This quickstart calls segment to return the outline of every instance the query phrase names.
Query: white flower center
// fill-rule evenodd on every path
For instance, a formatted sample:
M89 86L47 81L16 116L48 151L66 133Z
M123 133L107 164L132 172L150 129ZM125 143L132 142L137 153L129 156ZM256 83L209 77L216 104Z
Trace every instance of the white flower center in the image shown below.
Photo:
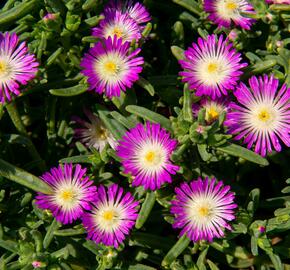
M221 55L212 55L212 52L210 52L198 61L196 72L198 77L202 83L209 86L213 86L217 84L222 83L229 75L231 71L231 67L230 64L227 59L226 59Z
M3 59L0 59L0 82L6 81L11 75L11 68L7 61Z
M256 103L251 106L250 105L249 111L250 111L248 115L246 116L246 120L249 126L256 130L264 132L265 131L272 131L276 129L279 124L280 120L279 114L279 109L275 107L275 105L271 103L265 102L263 102L259 104Z
M72 209L78 205L82 197L83 193L83 192L82 188L75 185L71 183L62 183L56 189L56 191L54 196L54 200L58 206L62 207L65 211L68 211Z
M187 205L187 212L188 218L192 224L193 224L199 228L207 227L210 226L215 219L219 217L220 211L218 207L218 203L215 198L212 197L200 196L197 195L190 200L189 201Z
M98 210L94 213L95 215L95 221L99 228L104 231L109 232L115 231L119 228L120 224L125 217L123 208L119 205L115 205L111 203L109 203L105 205L101 205Z
M83 130L82 132L85 137L93 144L97 143L95 142L107 141L109 136L108 130L106 129L102 126L100 126L100 123L87 123L87 127L89 128Z
M103 55L97 60L96 61L95 66L95 70L99 77L103 80L109 84L115 84L122 79L124 75L127 71L128 70L126 60L119 54L115 52L111 52L113 53Z
M129 29L125 26L127 25L121 24L119 24L115 22L111 24L106 25L108 26L104 28L104 34L105 38L112 37L112 39L115 35L119 38L122 38L123 41L128 41L129 37L130 39L130 34Z
M216 4L217 13L223 18L226 19L235 19L241 16L239 12L240 10L240 5L239 0L218 0Z
M138 149L136 154L137 156L138 166L144 170L144 171L149 173L153 173L157 172L162 169L165 164L167 153L165 148L164 150L164 146L159 143L146 142L144 145L142 145L140 149Z

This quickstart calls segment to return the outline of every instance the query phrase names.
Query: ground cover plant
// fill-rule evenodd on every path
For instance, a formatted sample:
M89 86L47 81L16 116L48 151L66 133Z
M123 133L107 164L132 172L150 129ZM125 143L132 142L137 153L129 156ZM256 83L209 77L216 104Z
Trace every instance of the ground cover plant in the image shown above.
M290 184L289 173L290 87L290 4L288 0L158 0L131 1L73 0L9 0L0 2L0 269L62 269L67 270L108 269L152 270L157 269L191 270L242 269L277 270L290 269L289 249L290 207L289 202Z

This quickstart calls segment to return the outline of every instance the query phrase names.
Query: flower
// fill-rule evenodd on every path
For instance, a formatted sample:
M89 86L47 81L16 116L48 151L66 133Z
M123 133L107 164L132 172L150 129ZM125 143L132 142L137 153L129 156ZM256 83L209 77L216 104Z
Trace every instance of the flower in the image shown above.
M44 21L55 20L57 16L57 14L53 13L47 13L43 18Z
M128 41L130 42L135 39L137 42L141 37L141 33L138 25L128 14L124 14L117 10L110 9L110 10L106 9L104 14L105 18L101 21L99 26L92 29L92 35L101 38L106 38L110 37L113 39L115 35L118 38L122 38L123 42Z
M43 263L39 261L33 261L32 264L33 268L38 268L42 267Z
M128 14L130 18L131 18L139 25L141 25L151 20L151 17L149 13L143 5L138 2L134 3L132 0L128 0L124 2L123 2L119 0L114 0L110 1L105 10L109 11L116 10L124 14Z
M78 163L74 168L71 164L65 164L58 167L53 168L48 172L44 173L40 178L52 187L52 194L44 194L39 192L36 198L36 203L40 209L49 209L52 213L56 220L64 224L68 224L71 223L82 216L84 210L90 210L91 207L90 203L96 198L96 188L85 174L87 169L82 169Z
M125 134L117 147L117 154L121 159L125 174L126 173L130 173L133 177L132 186L142 186L146 189L156 190L160 188L164 182L172 183L171 174L175 174L179 167L172 164L170 160L170 156L175 149L177 144L177 140L170 139L170 134L164 129L160 127L160 124L151 123L147 120L145 127L140 123L135 127L131 129Z
M260 233L264 233L266 230L267 229L263 226L259 226L258 229Z
M139 79L139 74L142 70L142 65L144 62L143 57L135 57L141 52L139 48L130 53L129 54L130 43L128 42L122 43L122 39L118 39L116 36L112 39L111 37L105 40L97 42L85 55L80 65L83 69L82 73L88 77L88 82L90 86L89 90L94 90L101 95L103 93L110 98L114 96L119 97L121 91L126 91L126 88L131 88L134 82Z
M217 120L219 117L223 112L227 112L228 108L229 101L228 99L223 97L224 98L213 99L203 98L198 102L200 103L193 103L192 107L194 116L197 117L200 110L204 108L205 110L205 121L209 124L210 124Z
M290 139L289 135L290 127L290 106L289 102L290 94L290 89L284 83L279 91L278 90L279 81L272 76L265 75L258 77L254 76L249 79L249 88L243 83L241 83L234 92L234 94L238 102L237 104L233 102L230 105L230 110L227 115L227 119L224 124L229 127L229 133L238 135L233 139L239 140L243 138L245 143L250 150L255 143L255 152L265 156L267 152L272 152L272 145L276 151L281 151L281 147L279 139L284 142L286 146L290 147Z
M204 10L210 14L208 18L220 27L224 27L229 28L232 21L236 25L241 27L247 30L251 30L249 29L255 20L244 16L245 13L251 14L255 14L253 6L248 1L244 0L204 0Z
M234 29L230 31L228 35L229 40L234 41L238 38L239 35L238 32Z
M78 128L74 130L75 136L78 139L83 143L89 148L93 147L101 152L102 152L105 147L107 143L114 149L116 148L117 144L116 140L113 136L106 128L103 124L99 117L98 117L90 111L86 110L84 110L85 113L90 122L85 121L76 116L73 117L73 120L78 124L82 126L82 128Z
M25 42L21 42L18 46L19 40L18 36L14 33L11 34L7 32L4 34L0 33L0 101L3 103L11 100L11 94L18 95L20 94L20 84L26 85L28 81L34 78L37 71L38 62L37 63L34 55L28 53L28 49Z
M290 4L290 0L266 0L266 3L271 4Z
M241 56L233 47L232 43L228 43L228 39L223 40L223 36L219 36L219 38L215 35L208 35L206 39L198 38L198 43L192 43L192 47L189 47L185 52L185 60L178 60L184 71L180 72L179 75L183 76L182 82L188 82L190 89L196 89L196 96L207 95L214 99L223 95L227 95L227 90L233 90L242 72L240 69L248 65L245 63L241 63Z
M237 207L237 205L233 203L234 197L234 192L229 192L230 188L229 186L224 186L222 181L216 182L216 178L209 179L206 177L204 181L200 178L189 183L183 182L179 188L175 188L176 198L172 202L171 213L175 215L175 220L173 224L173 228L182 228L180 235L186 234L188 238L195 242L199 240L205 240L212 241L214 237L220 238L224 236L223 227L231 231L231 226L227 223L235 218L233 209Z
M91 212L86 212L83 216L83 224L88 233L88 238L98 243L103 243L104 245L117 247L124 241L125 237L133 227L138 216L137 211L138 202L134 201L134 197L129 192L125 193L122 188L115 183L106 189L103 185L98 188L98 193L97 200L93 204Z

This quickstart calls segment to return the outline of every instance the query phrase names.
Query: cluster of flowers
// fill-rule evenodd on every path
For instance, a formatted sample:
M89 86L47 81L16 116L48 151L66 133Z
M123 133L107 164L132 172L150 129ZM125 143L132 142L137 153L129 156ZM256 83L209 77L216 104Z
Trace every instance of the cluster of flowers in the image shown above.
M130 192L124 192L123 188L115 184L106 187L101 185L97 188L86 175L86 170L78 164L74 167L70 164L64 164L45 173L41 177L51 188L51 194L38 193L36 203L40 209L47 209L51 211L56 220L64 224L70 224L80 218L88 234L88 238L96 242L117 248L123 241L133 227L138 216L138 203ZM172 228L182 228L180 235L186 234L192 241L205 240L212 241L214 237L220 237L224 236L223 228L232 229L228 222L234 219L234 210L237 206L234 202L234 195L229 186L224 186L222 181L216 182L215 178L203 180L199 178L189 183L183 183L180 187L175 189L176 197L172 202L171 213L175 215L175 221ZM169 152L161 157L155 156L155 152L147 149L142 153L129 160L124 160L123 165L127 163L133 167L131 172L136 171L139 178L133 185L138 185L140 181L145 185L154 186L162 181L171 182L171 177L167 168L178 167L167 163L159 164L170 157ZM161 127L152 125L152 129L148 132L151 136L154 128L157 132ZM165 137L169 137L165 130L159 130ZM140 125L134 132L144 131ZM142 168L140 161L147 163ZM156 132L155 139L161 140ZM160 141L156 141L157 145L161 146ZM152 137L148 138L152 144Z
M243 73L242 69L248 65L242 61L242 57L229 41L229 37L225 38L221 35L219 36L211 34L204 38L198 38L197 43L193 43L184 53L184 59L179 61L180 65L184 70L179 73L183 77L182 81L188 83L190 89L195 90L195 95L201 97L201 101L197 104L193 104L193 114L196 115L200 108L204 108L206 112L205 118L208 124L210 124L217 119L222 112L226 112L226 119L224 124L228 129L228 133L235 135L234 139L239 140L243 139L249 150L254 146L254 151L262 156L272 152L273 147L275 151L281 151L282 147L279 141L282 141L288 148L290 144L289 130L290 126L289 122L290 118L289 104L290 90L284 83L278 91L279 81L272 75L269 76L265 74L259 77L253 76L249 79L249 87L239 80ZM232 23L245 29L249 30L254 20L250 18L245 17L244 14L254 14L255 12L252 5L247 0L204 0L204 8L209 14L208 18L221 27L230 27ZM237 101L231 99L228 91L232 92Z
M185 51L184 59L179 61L184 70L180 74L197 96L201 96L201 101L192 108L195 115L200 106L206 108L206 119L208 123L214 122L222 111L227 111L227 118L224 124L228 127L231 134L237 134L236 139L243 139L249 149L255 144L255 151L263 156L272 151L272 146L277 151L281 150L280 140L290 147L289 131L290 125L289 97L290 92L285 83L278 92L279 81L272 76L264 75L258 78L254 76L249 79L249 87L239 81L246 63L241 62L241 54L237 52L228 39L222 36L208 35L205 39L201 38ZM86 174L86 170L79 165L65 164L46 172L41 178L51 186L51 194L37 194L36 203L41 208L50 210L56 219L64 224L69 224L81 218L90 238L97 243L118 247L129 233L138 217L138 203L131 194L115 184L108 187L101 186L97 188ZM150 20L150 16L145 7L138 3L111 1L104 11L104 18L98 27L92 29L92 34L101 39L85 55L81 63L82 73L87 76L90 89L111 98L130 88L139 77L144 59L136 56L140 53L140 48L130 52L130 42L141 40L144 24ZM118 143L93 113L86 112L91 124L76 117L76 121L85 127L76 130L76 136L89 147L94 147L101 151L107 142L114 148L123 165L124 171L132 176L132 186L142 186L146 189L155 190L160 188L163 184L172 182L172 177L180 168L171 162L171 156L177 145L177 141L171 138L169 133L158 124L147 122L130 129ZM180 187L175 189L176 196L172 203L171 212L175 217L173 228L182 228L181 235L185 234L192 240L210 240L224 235L224 228L230 229L229 221L234 220L234 210L237 206L234 202L234 194L220 180L200 178L189 183L183 183ZM38 64L33 55L29 54L24 42L19 44L16 34L0 34L0 98L3 103L12 99L10 93L20 95L19 84L25 84L35 76ZM233 23L245 29L249 29L254 20L243 15L255 13L253 7L245 0L204 0L204 8L209 14L209 19L221 27L229 27ZM229 90L233 90L233 94L238 102L230 101Z
M130 45L132 41L138 42L142 37L142 31L144 28L144 24L150 20L150 16L144 6L138 3L132 4L131 0L123 4L118 1L111 1L104 10L104 18L100 23L98 27L92 29L92 34L100 39L89 51L84 57L80 65L83 69L82 73L88 77L88 82L90 86L89 90L94 90L100 94L104 94L109 98L120 96L121 91L125 92L127 88L131 88L134 82L139 79L139 74L142 70L142 65L144 62L143 57L137 57L141 50L140 47L130 53Z

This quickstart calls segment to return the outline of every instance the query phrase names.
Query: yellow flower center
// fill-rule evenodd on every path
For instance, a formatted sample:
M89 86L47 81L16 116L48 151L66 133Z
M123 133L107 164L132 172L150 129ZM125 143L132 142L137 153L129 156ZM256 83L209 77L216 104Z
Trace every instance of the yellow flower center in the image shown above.
M121 38L123 35L123 33L121 29L117 27L116 26L113 30L113 35L115 35L119 38Z
M258 115L259 120L263 122L264 122L268 121L271 117L271 114L266 110L262 110Z
M60 194L60 198L65 201L68 202L68 201L72 201L75 195L73 191L70 190L66 190L64 191Z
M207 116L208 120L207 118L208 121L214 120L218 118L219 114L215 108L213 107L212 107L208 110L207 114L208 112L208 118Z
M0 75L6 72L7 70L7 66L5 62L4 61L0 61Z
M212 73L217 72L218 66L216 63L209 63L207 69L209 73Z
M153 162L156 157L156 154L152 151L149 151L145 156L146 161L150 163L154 163Z
M226 8L231 11L235 10L235 8L236 10L238 6L237 5L237 4L231 1L230 1L226 4Z
M115 212L111 210L107 210L109 211L105 211L103 214L103 218L107 221L112 221L115 215Z
M146 152L145 153L144 158L142 162L146 163L143 165L146 165L150 167L160 166L160 165L162 162L162 154L157 151L151 150Z
M108 62L104 64L105 70L107 72L111 74L115 74L116 73L118 68L116 64L114 62L110 61L108 61Z
M210 212L210 210L208 206L203 206L199 208L198 211L198 212L201 217L205 217L209 216Z

